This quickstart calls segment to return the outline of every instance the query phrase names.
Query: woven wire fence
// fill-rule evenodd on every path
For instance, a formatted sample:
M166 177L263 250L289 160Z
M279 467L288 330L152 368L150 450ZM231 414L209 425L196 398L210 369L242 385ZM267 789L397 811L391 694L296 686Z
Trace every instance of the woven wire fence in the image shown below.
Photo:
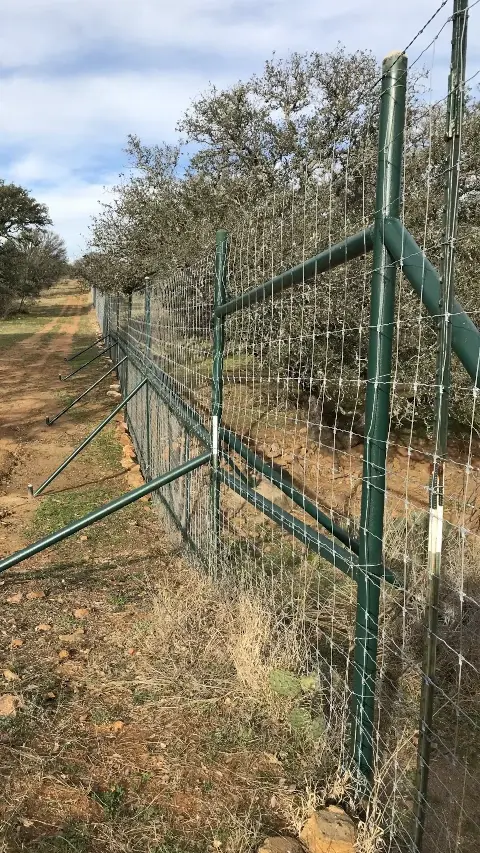
M373 759L368 798L352 770L350 716L352 701L357 600L355 546L361 533L361 510L366 434L365 413L371 335L370 295L373 268L366 244L349 263L304 278L290 288L225 316L219 471L204 467L177 480L153 496L159 515L168 534L231 595L245 595L271 615L259 676L269 678L272 689L283 689L286 721L315 743L309 773L327 797L351 804L361 816L358 850L476 851L480 827L476 806L480 793L480 542L480 443L476 384L453 354L448 402L448 445L441 453L438 439L439 389L446 389L439 330L446 311L428 312L404 275L412 251L387 263L398 270L394 318L386 331L393 338L388 427L386 441L383 561L394 579L380 581ZM100 327L117 342L118 356L128 355L119 375L125 396L147 375L149 381L127 405L127 420L144 476L150 480L211 447L214 361L213 322L218 255L213 245L211 255L166 279L153 279L129 296L93 293ZM351 136L332 147L330 165L306 173L303 181L269 197L229 235L224 272L228 299L233 299L357 233L364 234L380 211L375 209L379 92L373 93L370 112L352 115ZM400 218L434 267L445 272L446 236L444 186L453 171L460 175L455 205L455 296L477 326L480 300L475 290L479 269L479 101L467 99L460 125L462 155L449 163L444 131L450 92L438 97L436 40L451 20L446 13L433 40L412 62L428 67L421 101L409 94L404 118ZM437 580L432 570L432 488L432 472L441 461L445 470L440 582L434 622L426 625ZM326 531L343 529L350 557L337 566L291 531L294 524L308 526L313 538ZM436 649L432 719L425 710L425 696L432 681L432 639ZM286 688L289 675L305 677L305 690L290 696ZM323 521L315 520L306 503L314 504ZM304 500L291 500L289 487ZM273 679L267 661L275 660Z

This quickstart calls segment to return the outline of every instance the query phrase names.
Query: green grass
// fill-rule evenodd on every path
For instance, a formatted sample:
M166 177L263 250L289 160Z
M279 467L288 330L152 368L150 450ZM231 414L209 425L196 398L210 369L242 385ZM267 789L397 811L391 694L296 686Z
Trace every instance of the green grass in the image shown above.
M81 489L43 497L25 534L30 541L46 536L83 517L118 496L124 491L116 481L110 481L105 485L91 485ZM135 503L88 527L85 532L88 537L88 548L95 546L102 551L108 546L109 550L125 542L125 528L131 520L138 523L145 511L145 504ZM68 540L56 546L65 548L71 553L72 545Z
M75 822L69 824L52 836L48 838L40 839L35 842L35 848L38 853L89 853L92 849L90 842L91 838L87 824Z
M36 314L34 308L31 314L24 313L11 315L11 316L0 321L0 350L9 348L23 341L31 335L40 331L53 318Z
M115 427L109 424L103 431L99 433L85 451L85 456L89 463L105 467L110 467L114 470L117 470L122 458L122 449L115 436Z
M114 819L124 805L125 795L125 791L121 786L117 785L111 790L92 792L91 797L95 801L103 808L106 814L110 819Z
M63 493L59 495L48 495L42 498L28 530L28 534L36 537L45 536L77 519L81 518L112 498L112 489L101 486L91 486L86 489Z

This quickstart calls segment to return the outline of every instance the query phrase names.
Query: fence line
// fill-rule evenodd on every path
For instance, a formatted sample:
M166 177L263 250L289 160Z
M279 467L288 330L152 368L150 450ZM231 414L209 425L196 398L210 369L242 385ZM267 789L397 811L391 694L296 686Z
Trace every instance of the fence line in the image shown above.
M234 233L218 232L216 250L202 261L166 279L153 278L131 296L93 293L101 330L117 342L116 358L128 357L119 374L125 394L145 376L149 387L127 406L127 419L145 477L155 476L211 447L212 465L178 480L155 498L162 521L216 581L237 595L242 589L273 612L277 631L271 642L283 645L284 672L313 676L318 687L300 700L303 725L321 731L323 764L319 770L328 787L355 804L367 793L366 831L390 850L474 850L480 830L474 817L464 814L480 791L480 779L465 742L480 743L474 696L479 684L475 653L465 642L480 614L475 579L478 532L476 493L480 480L476 464L476 403L480 334L453 294L455 229L459 218L459 170L465 64L467 7L464 0L455 0L451 82L448 98L447 218L442 228L429 222L428 199L425 214L431 237L422 250L402 222L410 201L403 171L423 153L410 149L413 125L409 125L405 55L392 54L385 60L382 79L376 198L372 225L362 200L337 219L331 196L340 179L346 200L351 192L349 171L324 186L312 182L266 201L264 210L245 220ZM456 415L464 424L447 446L446 416L468 392L472 404ZM460 360L453 365L450 395L442 395L451 349ZM442 668L450 653L457 673L456 686ZM322 245L322 237L328 247L309 259L306 247ZM461 584L451 571L456 560L463 566ZM461 232L456 243L460 266L463 274ZM439 585L439 548L443 554L444 574ZM437 381L430 372L438 349ZM455 746L447 741L455 718ZM443 537L437 525L443 500ZM363 196L370 178L364 163ZM330 194L327 216L320 202ZM443 269L441 277L424 252ZM468 629L462 630L468 600ZM293 263L301 246L304 260Z
M347 801L362 816L364 849L475 851L480 834L475 808L480 790L480 657L479 528L480 450L477 409L480 333L469 315L477 311L470 284L472 264L478 260L475 202L468 189L477 179L474 143L462 168L462 138L476 139L476 114L464 99L468 8L466 0L453 0L451 73L443 113L437 98L424 113L409 102L406 55L394 52L383 61L377 143L372 144L372 116L366 116L350 147L343 137L333 151L331 172L315 175L268 198L230 234L220 230L210 255L165 279L154 277L130 295L92 292L103 338L117 365L127 421L147 484L0 562L1 571L150 492L166 527L229 596L242 593L269 621L264 653L279 664L269 675L269 684L285 701L285 723L316 748L310 772L336 800ZM39 493L111 419L111 413L40 488ZM435 145L445 152L445 167L437 173L432 167ZM408 175L426 182L425 207L418 209L417 184ZM434 205L444 184L443 223L438 220ZM437 130L440 118L446 119L446 142ZM428 145L424 146L420 128L428 127Z

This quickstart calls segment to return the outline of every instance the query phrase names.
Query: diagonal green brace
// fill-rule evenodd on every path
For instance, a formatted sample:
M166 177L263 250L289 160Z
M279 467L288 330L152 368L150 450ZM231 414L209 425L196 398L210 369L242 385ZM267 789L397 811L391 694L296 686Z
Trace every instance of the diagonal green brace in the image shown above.
M184 463L179 466L139 487L113 500L78 520L72 522L65 527L5 558L0 561L0 572L4 571L68 538L76 533L116 512L134 502L211 461L211 452L209 451Z
M278 471L266 463L252 451L237 437L228 429L220 428L220 439L226 443L236 452L252 467L274 484L295 503L357 555L359 550L358 542L337 524L303 493L298 491L282 471Z
M115 364L107 371L95 382L91 385L62 410L52 418L47 416L46 423L49 427L54 423L80 401L99 385L102 381L119 367L127 358L125 355L122 359Z
M273 521L282 529L290 533L301 542L310 550L319 555L354 580L357 580L358 559L355 555L342 546L307 525L245 484L240 478L230 474L225 469L220 468L218 474L219 480L230 488Z
M95 341L91 344L73 355L64 359L67 363L73 361L81 355L91 349L98 344L105 340L106 336L102 336Z
M66 376L62 378L61 374L58 378L62 381L65 381L75 375L86 367L105 354L114 348L115 344L116 343L112 343L112 344L105 348L99 353L87 362L83 364Z
M46 480L34 493L34 497L40 495L45 489L88 445L121 410L138 391L146 384L147 380L143 379L114 409L83 441Z
M391 217L385 219L383 230L383 242L391 256L400 266L403 273L431 316L438 321L440 317L441 283L440 275L428 259L411 234L398 219ZM457 300L453 299L452 311L450 316L452 348L476 386L479 387L480 362L480 332Z

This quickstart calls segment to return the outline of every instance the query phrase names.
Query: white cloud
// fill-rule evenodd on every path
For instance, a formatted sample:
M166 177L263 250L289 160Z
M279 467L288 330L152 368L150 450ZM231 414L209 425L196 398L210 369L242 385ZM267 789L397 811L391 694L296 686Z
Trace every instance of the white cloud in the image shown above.
M2 140L12 143L30 140L43 148L46 142L55 149L74 148L81 142L97 141L101 144L124 140L128 131L160 138L172 135L177 117L187 105L198 84L198 78L193 75L162 73L138 73L126 71L108 74L84 74L72 77L45 77L17 75L3 81L1 98L0 131Z
M48 190L40 189L35 193L37 198L48 206L55 228L61 235L67 244L71 258L79 257L85 250L88 237L88 228L92 216L100 212L101 203L109 200L109 193L114 182L113 176L108 183L102 184L90 183L69 179Z
M433 6L430 0L404 0L403 4L389 0L379 9L377 0L367 0L361 6L354 0L340 0L335 4L306 0L300 5L285 0L203 0L179 0L171 4L154 0L137 0L133 6L128 0L42 0L2 0L2 31L0 35L0 61L8 67L19 67L74 55L80 50L92 50L102 46L144 50L148 48L210 51L219 56L268 54L273 49L284 52L290 49L327 49L340 38L349 48L370 46L375 52L386 53L391 49L403 47L432 14ZM438 20L444 20L450 12L444 9ZM156 60L161 64L162 58L160 51Z

